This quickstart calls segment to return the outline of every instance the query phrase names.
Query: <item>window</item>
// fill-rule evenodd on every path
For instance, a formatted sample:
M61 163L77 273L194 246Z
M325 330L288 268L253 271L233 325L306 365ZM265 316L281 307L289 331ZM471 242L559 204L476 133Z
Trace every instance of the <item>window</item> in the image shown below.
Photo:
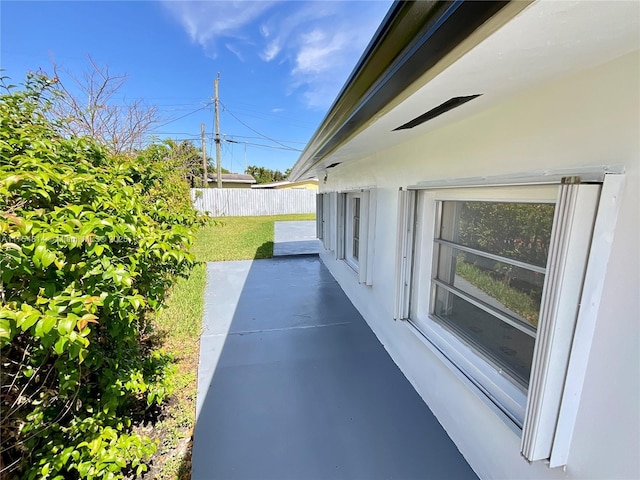
M363 189L358 191L341 193L337 197L336 235L337 239L336 246L336 259L343 260L358 276L358 281L367 285L372 285L373 277L373 259L375 227L376 189Z
M323 241L325 228L324 225L325 220L324 215L324 196L321 192L316 195L316 236L319 240Z
M578 331L577 324L583 290L593 289L598 262L594 262L594 273L588 275L590 252L595 247L600 254L609 255L601 238L606 237L606 229L594 234L594 228L602 228L617 211L614 204L622 184L617 175L600 174L599 181L582 181L576 177L558 178L558 184L535 184L512 186L406 189L399 192L395 318L404 320L425 339L430 348L448 364L506 421L522 436L522 455L530 461L549 459L552 466L565 465L575 414L575 392L580 390L584 366L579 364L577 356L584 355L584 347L576 348L576 361L571 358L573 341L589 341L589 332ZM600 227L594 227L597 215Z
M554 213L554 204L531 203L460 201L438 201L437 205L434 273L433 277L431 313L434 319L457 335L480 355L511 378L516 384L524 389L528 387L540 309Z
M345 195L345 248L345 253L344 257L347 262L354 270L358 271L359 267L360 245L360 237L361 193L350 193Z
M316 199L316 230L317 238L321 240L324 249L333 251L335 248L335 223L336 215L335 210L337 202L335 192L317 194Z

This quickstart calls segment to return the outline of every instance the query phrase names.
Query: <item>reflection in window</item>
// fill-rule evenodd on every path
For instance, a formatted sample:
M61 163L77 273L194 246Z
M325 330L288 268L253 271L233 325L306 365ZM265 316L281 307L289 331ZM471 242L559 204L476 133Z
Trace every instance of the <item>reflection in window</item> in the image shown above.
M528 387L550 240L555 206L551 204L445 201L439 203L440 215L436 241L438 246L433 285L435 302L433 308L436 319L524 387Z
M353 204L353 209L352 226L353 230L352 235L353 242L352 243L352 257L357 261L359 257L359 241L360 219L360 198L354 196L352 206Z

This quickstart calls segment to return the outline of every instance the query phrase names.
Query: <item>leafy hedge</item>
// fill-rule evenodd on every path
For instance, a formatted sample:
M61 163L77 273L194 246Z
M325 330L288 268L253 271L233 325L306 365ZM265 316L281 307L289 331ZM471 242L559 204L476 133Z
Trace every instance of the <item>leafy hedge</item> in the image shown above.
M155 349L150 313L161 307L166 290L176 276L185 276L195 262L188 250L198 219L190 203L188 185L181 177L169 145L153 145L136 158L113 158L90 138L63 138L47 116L51 83L44 77L31 75L21 91L8 87L0 97L0 290L1 415L0 428L2 468L13 477L36 478L115 478L141 474L157 445L131 428L171 392L171 357Z

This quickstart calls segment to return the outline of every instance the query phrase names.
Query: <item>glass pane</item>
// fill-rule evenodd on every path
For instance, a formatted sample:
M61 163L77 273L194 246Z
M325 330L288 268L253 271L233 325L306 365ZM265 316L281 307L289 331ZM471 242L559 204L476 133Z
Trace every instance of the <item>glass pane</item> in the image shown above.
M444 201L442 224L440 238L476 249L542 267L546 266L549 248L555 204L457 201Z
M360 198L356 197L353 200L353 233L352 231L353 239L353 243L352 254L353 258L357 260L359 257L359 230L360 226L359 222L360 218Z
M441 244L440 249L437 275L440 280L461 290L493 308L502 312L532 327L537 328L544 281L544 274L504 263L471 253L460 251Z
M436 295L435 312L440 322L449 327L463 340L468 343L507 372L523 386L528 387L532 361L535 339L479 308L436 285Z

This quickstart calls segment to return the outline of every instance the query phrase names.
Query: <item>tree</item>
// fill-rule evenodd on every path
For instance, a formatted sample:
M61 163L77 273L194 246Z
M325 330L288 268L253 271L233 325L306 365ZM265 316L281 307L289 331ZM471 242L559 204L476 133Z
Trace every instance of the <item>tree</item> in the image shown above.
M142 153L146 157L158 161L162 161L170 163L175 166L183 177L192 188L199 188L203 186L203 176L202 153L192 142L186 140L179 142L171 139L167 139L160 143L155 143L146 148ZM208 172L215 172L215 167L210 157L207 156ZM221 168L222 173L230 173L227 169Z
M54 80L56 84L57 95L49 114L58 124L59 131L67 137L77 137L88 136L105 146L114 154L131 153L143 147L152 125L158 122L158 111L157 106L146 104L143 100L119 101L116 97L127 79L126 75L112 75L108 66L100 67L89 57L89 68L79 77L53 63Z
M203 168L201 151L189 141L177 142L173 140L167 140L163 143L167 148L166 157L172 160L176 160L182 171L182 175L191 187L201 187L203 184Z
M286 180L287 176L278 170L273 170L263 167L251 165L246 168L245 173L253 176L258 184L262 183L266 183L277 182Z

